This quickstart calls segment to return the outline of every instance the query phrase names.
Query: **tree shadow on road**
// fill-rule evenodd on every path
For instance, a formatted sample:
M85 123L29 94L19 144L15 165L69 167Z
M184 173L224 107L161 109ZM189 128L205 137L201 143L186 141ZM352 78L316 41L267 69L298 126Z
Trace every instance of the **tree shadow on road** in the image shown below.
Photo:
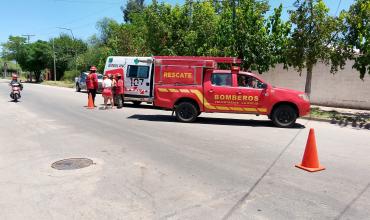
M239 119L219 118L215 118L199 117L194 123L200 124L219 125L241 126L260 127L275 127L273 123L271 121L267 120L257 120ZM180 123L182 122L178 122L174 116L166 115L148 115L134 114L136 115L129 116L128 119L134 119L147 121L160 122L165 122ZM297 123L290 129L304 129L305 127L304 125Z

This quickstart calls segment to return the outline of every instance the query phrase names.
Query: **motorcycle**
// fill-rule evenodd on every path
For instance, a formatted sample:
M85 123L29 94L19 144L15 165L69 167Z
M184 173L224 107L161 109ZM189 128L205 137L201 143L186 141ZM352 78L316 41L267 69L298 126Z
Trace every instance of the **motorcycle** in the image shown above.
M10 95L11 99L15 102L19 102L17 101L21 98L21 94L20 92L22 89L22 87L20 83L15 83L11 84L11 91Z

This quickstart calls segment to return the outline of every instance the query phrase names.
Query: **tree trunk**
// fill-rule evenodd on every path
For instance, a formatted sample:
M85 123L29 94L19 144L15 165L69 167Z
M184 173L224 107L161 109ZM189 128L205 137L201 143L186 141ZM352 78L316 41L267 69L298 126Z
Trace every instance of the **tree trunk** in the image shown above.
M35 76L36 82L40 82L40 80L41 72L37 71L35 71Z
M308 64L307 67L306 83L305 84L305 92L310 98L311 93L311 89L312 75L313 66L312 64Z

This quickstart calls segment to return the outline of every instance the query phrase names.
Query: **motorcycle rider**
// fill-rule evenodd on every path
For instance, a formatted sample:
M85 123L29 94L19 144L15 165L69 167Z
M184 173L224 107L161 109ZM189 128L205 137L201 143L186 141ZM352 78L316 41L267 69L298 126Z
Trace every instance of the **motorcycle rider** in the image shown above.
M96 72L97 68L95 66L91 66L89 75L87 76L86 81L86 85L88 93L89 96L91 94L93 101L95 107L95 99L98 88L98 78Z
M8 84L11 86L18 84L19 84L21 90L23 90L23 87L22 82L21 84L18 80L18 76L16 74L12 74L12 79L10 83Z

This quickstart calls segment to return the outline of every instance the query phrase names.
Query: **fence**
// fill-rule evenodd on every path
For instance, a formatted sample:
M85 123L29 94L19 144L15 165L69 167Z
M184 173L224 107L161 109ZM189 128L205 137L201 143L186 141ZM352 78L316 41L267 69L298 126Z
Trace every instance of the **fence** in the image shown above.
M359 72L352 68L353 62L349 61L343 70L340 70L336 73L334 75L330 73L330 67L322 63L318 63L313 70L311 97L311 103L319 105L335 107L353 108L358 109L366 109L370 110L370 74L366 75L362 81L359 77ZM306 70L304 69L300 77L299 74L295 69L291 68L288 70L284 70L282 65L278 65L267 73L263 73L261 77L271 84L276 86L289 88L304 91L306 76Z

